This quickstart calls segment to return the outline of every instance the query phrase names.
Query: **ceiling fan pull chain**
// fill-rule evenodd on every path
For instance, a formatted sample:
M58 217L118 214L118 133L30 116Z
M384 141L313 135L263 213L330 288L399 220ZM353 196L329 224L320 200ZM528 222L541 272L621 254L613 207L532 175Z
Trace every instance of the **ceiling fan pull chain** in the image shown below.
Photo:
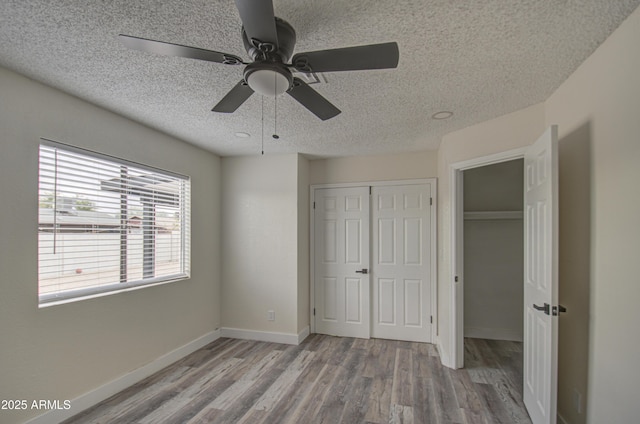
M273 139L279 139L279 135L277 133L277 95L274 95L274 134L272 135ZM274 73L274 90L276 86L276 77L277 77Z
M279 139L279 136L277 132L277 97L275 97L274 100L274 133L272 136L275 140Z

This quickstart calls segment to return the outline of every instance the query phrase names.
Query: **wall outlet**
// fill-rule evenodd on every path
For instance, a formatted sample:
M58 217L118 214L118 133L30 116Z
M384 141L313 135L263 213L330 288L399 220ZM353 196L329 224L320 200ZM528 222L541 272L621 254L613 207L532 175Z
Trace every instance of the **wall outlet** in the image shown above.
M273 310L268 310L267 313L267 320L270 321L275 321L275 311Z
M574 389L573 392L573 406L576 412L581 413L582 413L582 396L580 392L576 389Z

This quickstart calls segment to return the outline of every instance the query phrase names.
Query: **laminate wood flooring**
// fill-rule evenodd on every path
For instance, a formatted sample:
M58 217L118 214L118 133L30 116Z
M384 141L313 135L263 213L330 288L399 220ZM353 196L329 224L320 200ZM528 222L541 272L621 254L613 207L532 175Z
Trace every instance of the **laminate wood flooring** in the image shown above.
M65 422L69 424L104 423L246 423L250 424L265 423L441 423L531 423L522 402L522 343L474 339L465 339L465 369L453 370L442 366L435 346L428 344L372 339L368 340L317 335L311 335L299 346L231 339L219 339L148 378Z

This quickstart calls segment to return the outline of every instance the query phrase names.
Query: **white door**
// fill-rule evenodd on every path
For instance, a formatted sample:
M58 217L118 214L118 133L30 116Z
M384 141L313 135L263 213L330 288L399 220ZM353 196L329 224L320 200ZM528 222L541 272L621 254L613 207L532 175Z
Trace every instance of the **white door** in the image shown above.
M372 187L372 247L373 281L372 294L373 298L372 337L423 342L431 342L431 276L430 251L431 229L430 184L413 185L387 186Z
M558 187L557 126L552 126L525 152L524 213L525 242L524 279L525 283L524 292L524 402L534 424L556 424L557 390L557 349L558 325L557 318L558 284Z
M315 248L315 280L315 331L319 333L349 337L370 338L369 255L369 187L355 187L353 188L331 188L315 190L314 230Z

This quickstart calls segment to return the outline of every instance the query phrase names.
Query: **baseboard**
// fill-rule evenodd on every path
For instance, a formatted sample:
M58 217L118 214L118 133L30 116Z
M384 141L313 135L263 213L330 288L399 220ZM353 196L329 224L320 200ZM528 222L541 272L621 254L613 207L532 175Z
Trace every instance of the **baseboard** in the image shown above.
M307 326L298 334L298 344L302 343L310 334L310 328L311 327Z
M443 365L449 368L455 368L450 362L448 354L446 353L442 347L440 338L436 338L436 346L442 365Z
M511 329L491 328L487 328L465 327L464 332L464 337L487 339L496 340L505 340L521 342L523 341L523 336L521 331Z
M71 408L67 410L51 410L26 422L28 424L46 424L63 421L107 399L117 393L148 377L199 349L216 340L221 337L221 330L216 330L200 337L172 351L137 369L99 387L76 398L71 401Z
M248 340L260 341L278 343L284 344L297 345L309 335L309 329L307 326L300 334L290 333L270 332L222 327L220 336L230 338Z

